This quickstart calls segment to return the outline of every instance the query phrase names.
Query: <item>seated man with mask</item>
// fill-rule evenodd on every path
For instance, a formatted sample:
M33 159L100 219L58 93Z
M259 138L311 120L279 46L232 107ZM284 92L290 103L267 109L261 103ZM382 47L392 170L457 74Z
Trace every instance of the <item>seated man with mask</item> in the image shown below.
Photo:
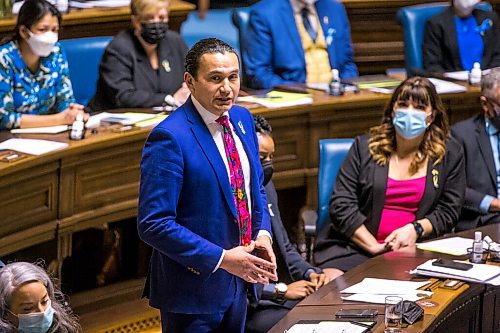
M500 153L499 149L500 117L500 68L494 68L490 73L483 75L481 83L481 95L480 99L482 111L476 116L458 123L452 127L452 134L462 145L465 154L466 183L465 202L462 209L459 221L455 229L458 231L476 228L487 224L500 223Z
M273 236L273 249L276 256L278 277L278 282L267 285L258 284L257 289L258 301L250 295L250 302L247 314L246 333L266 332L288 313L300 300L309 295L334 278L342 274L340 270L328 269L331 274L327 275L318 268L312 266L302 258L295 247L290 241L281 219L278 207L277 195L274 185L271 180L273 172L272 160L274 153L274 142L272 136L272 128L262 116L255 115L254 119L259 145L260 158L264 174L264 182L268 203L268 207L271 218L271 225Z

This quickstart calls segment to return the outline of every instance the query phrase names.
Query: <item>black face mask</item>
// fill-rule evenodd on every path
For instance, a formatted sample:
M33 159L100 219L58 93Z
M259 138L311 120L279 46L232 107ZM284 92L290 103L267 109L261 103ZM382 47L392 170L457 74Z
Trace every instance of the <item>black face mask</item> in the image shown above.
M273 173L273 167L272 160L263 160L265 161L261 161L261 163L263 170L264 178L263 185L265 186L268 184L272 177Z
M141 37L149 44L158 44L165 36L168 30L168 23L162 22L152 22L150 23L141 23Z

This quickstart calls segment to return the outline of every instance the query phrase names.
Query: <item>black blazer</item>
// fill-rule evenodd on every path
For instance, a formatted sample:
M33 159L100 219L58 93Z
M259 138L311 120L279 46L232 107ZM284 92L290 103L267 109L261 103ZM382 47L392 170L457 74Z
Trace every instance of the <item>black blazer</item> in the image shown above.
M184 70L184 60L188 49L180 35L169 30L165 37L158 45L159 65L158 72L152 68L143 47L135 36L133 30L121 31L117 36L115 36L105 51L99 67L99 76L96 93L89 104L90 109L97 111L118 108L150 107L163 105L165 96L169 94L173 95L182 85Z
M441 72L458 71L463 70L458 47L455 19L455 15L452 6L442 13L431 18L426 24L422 48L424 69L430 72ZM483 38L484 48L482 60L482 69L492 68L500 65L500 27L498 18L496 13L475 9L472 13L479 26L486 19L491 19L494 25L484 33Z
M368 134L357 137L339 171L330 203L330 213L331 223L318 233L314 259L317 265L333 259L358 253L368 254L361 250L350 240L355 231L363 224L373 235L377 234L384 205L388 175L388 165L380 166L372 158L368 150ZM428 218L433 226L433 233L430 237L436 237L451 231L457 222L465 193L465 174L463 152L459 144L453 139L449 139L446 144L446 154L443 160L435 166L432 160L428 162L425 190L416 215L416 219Z
M277 264L277 270L279 281L289 284L295 281L304 280L304 275L308 269L316 269L312 266L300 255L295 247L290 241L286 230L282 222L279 211L277 194L273 183L271 181L265 186L269 211L271 215L271 222L273 242L273 249L276 256ZM278 304L284 307L292 308L298 301L287 301L283 303L274 302L272 301L274 294L269 294L263 293L263 285L257 284L257 292L258 300L251 299L251 305L254 307L258 305L263 306L271 304L276 305Z
M497 198L497 188L496 169L490 140L485 127L485 119L482 114L458 123L452 127L452 134L463 147L465 157L466 185L465 201L457 227L457 230L465 230L475 228L483 225L500 222L500 213L484 213L479 210L479 206L485 195L490 195Z

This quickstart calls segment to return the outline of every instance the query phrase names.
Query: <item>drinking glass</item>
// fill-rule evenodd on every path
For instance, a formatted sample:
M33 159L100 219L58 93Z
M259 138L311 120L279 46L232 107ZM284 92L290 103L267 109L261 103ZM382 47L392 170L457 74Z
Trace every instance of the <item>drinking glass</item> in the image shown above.
M396 296L387 296L385 299L385 328L384 333L402 333L401 327L402 321L402 309L403 301L402 297Z

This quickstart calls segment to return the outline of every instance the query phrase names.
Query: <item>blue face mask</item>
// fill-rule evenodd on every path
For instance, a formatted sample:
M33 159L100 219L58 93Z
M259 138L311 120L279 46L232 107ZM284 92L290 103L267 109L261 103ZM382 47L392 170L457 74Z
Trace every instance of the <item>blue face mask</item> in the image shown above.
M52 325L53 321L54 311L50 303L47 308L44 312L40 312L27 314L19 314L17 315L19 322L18 328L19 332L24 333L45 333L49 330Z
M427 127L426 120L427 115L425 112L421 111L405 109L397 109L394 116L393 120L393 124L395 128L397 133L401 136L407 139L411 139L415 138L424 133Z

